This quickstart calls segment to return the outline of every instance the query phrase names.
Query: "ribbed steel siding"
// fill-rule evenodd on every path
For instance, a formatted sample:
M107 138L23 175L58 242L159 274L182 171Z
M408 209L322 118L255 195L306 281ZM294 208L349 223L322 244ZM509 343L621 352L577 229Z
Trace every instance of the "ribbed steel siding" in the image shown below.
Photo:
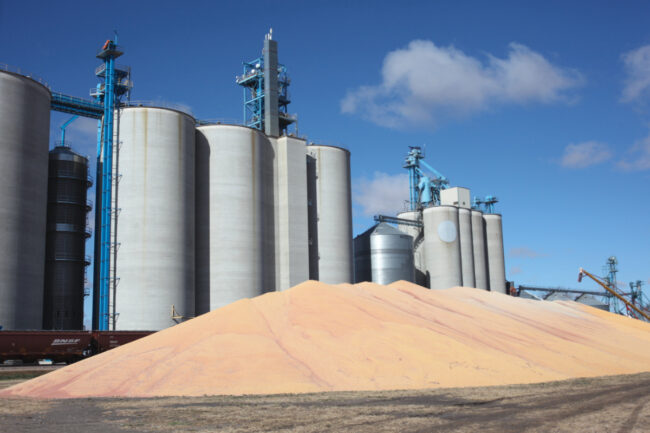
M310 219L310 278L330 284L349 283L353 280L352 246L351 184L350 179L350 155L347 150L332 146L312 145L307 147L307 155L313 159L308 161L308 182L312 182L308 187L308 199L311 204Z
M473 251L475 278L475 287L484 290L489 290L489 284L485 235L485 224L483 218L483 214L481 211L473 210L471 212L472 224L472 233Z
M254 297L274 288L274 249L271 243L274 228L273 189L273 148L268 138L258 130L240 126L224 125L213 125L196 128L197 146L200 157L197 161L197 313L199 314L221 307L241 299Z
M194 316L195 266L195 144L194 120L190 116L173 110L136 107L121 111L119 164L121 177L119 191L118 248L116 273L118 278L116 310L118 314L117 330L160 330L176 323L171 316L172 304L178 314L188 317Z
M410 235L405 234L385 223L380 223L373 231L370 237L370 249L372 282L379 284L389 284L401 280L412 282L414 281L413 246L413 239Z
M354 283L367 282L372 282L372 272L370 250L370 237L371 233L374 229L374 225L372 228L354 238L353 244L354 256Z
M424 287L429 287L426 268L426 260L424 242L424 230L422 227L410 226L411 225L398 224L399 230L411 236L413 241L414 273L415 283ZM416 221L422 221L421 213L417 211L411 211L407 212L404 212L397 215L398 218Z
M88 175L88 160L64 147L57 147L50 152L49 165L45 280L43 322L43 329L71 330L83 329L83 313L85 269L86 264L85 245L87 239L86 226Z
M42 329L45 250L48 156L50 112L50 91L43 86L28 78L0 71L0 203L0 320L0 324L5 330L18 329Z
M483 217L486 224L485 226L486 236L488 270L490 290L501 293L506 293L505 276L505 265L502 226L502 217L498 214L485 214Z
M451 206L437 206L428 208L423 211L424 229L425 233L426 265L431 289L445 289L462 285L461 259L458 223L458 208Z
M471 216L471 209L459 208L459 224L460 246L462 269L462 285L465 287L476 287L474 266L473 243L472 221Z

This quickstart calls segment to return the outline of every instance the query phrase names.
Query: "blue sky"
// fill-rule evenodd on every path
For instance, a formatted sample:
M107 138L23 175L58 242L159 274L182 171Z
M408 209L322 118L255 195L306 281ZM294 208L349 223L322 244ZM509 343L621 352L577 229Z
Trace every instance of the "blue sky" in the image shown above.
M116 28L125 53L120 62L132 66L135 85L132 99L182 104L202 119L242 120L242 91L233 81L243 62L259 56L265 32L273 26L281 60L292 76L290 111L299 115L299 133L318 143L345 145L352 153L355 235L371 226L373 213L398 211L407 195L402 161L409 145L426 145L426 160L449 178L453 185L469 187L474 195L498 195L497 211L503 213L507 277L523 284L594 288L593 283L576 284L578 266L599 273L608 256L618 256L621 281L650 280L650 236L648 188L650 184L650 47L650 4L641 1L609 2L490 2L258 1L236 2L164 1L112 2L110 8L99 2L77 1L45 2L0 0L0 61L43 77L54 90L85 98L94 84L95 52ZM94 155L95 124L81 119L71 125L68 134L78 152ZM58 128L69 116L52 113L52 141L58 138Z

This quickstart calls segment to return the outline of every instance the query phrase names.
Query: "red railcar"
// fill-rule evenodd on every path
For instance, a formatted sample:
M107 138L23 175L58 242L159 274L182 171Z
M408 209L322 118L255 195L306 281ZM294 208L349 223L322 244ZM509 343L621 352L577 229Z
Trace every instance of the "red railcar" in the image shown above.
M87 331L0 331L0 361L11 360L21 360L25 363L31 363L41 359L50 359L54 362L74 362L92 354L92 334Z
M0 364L6 360L20 360L25 364L34 362L41 359L48 359L54 362L62 362L71 363L128 343L149 335L155 331L4 331L0 331Z
M155 331L93 331L93 354L101 353L114 348L147 336L153 333Z

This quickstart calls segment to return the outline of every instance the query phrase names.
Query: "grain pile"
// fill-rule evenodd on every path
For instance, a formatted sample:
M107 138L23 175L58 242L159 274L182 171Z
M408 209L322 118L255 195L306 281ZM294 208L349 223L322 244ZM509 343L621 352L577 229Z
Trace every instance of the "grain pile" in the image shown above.
M288 290L239 301L164 331L10 388L0 394L53 398L97 396L161 396L182 395L294 393L340 390L375 390L494 385L538 382L578 377L631 373L650 370L650 324L612 314L571 302L533 301L467 288L432 291L404 281L385 286L368 283L353 285L330 285L309 281Z

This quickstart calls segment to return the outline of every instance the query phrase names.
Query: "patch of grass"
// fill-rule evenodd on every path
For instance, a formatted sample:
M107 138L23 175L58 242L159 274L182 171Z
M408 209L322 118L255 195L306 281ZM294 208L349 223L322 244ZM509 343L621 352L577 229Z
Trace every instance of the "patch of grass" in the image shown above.
M21 379L26 380L34 378L40 376L49 372L50 371L30 371L26 372L14 371L9 372L0 372L0 381L13 380L19 380Z

